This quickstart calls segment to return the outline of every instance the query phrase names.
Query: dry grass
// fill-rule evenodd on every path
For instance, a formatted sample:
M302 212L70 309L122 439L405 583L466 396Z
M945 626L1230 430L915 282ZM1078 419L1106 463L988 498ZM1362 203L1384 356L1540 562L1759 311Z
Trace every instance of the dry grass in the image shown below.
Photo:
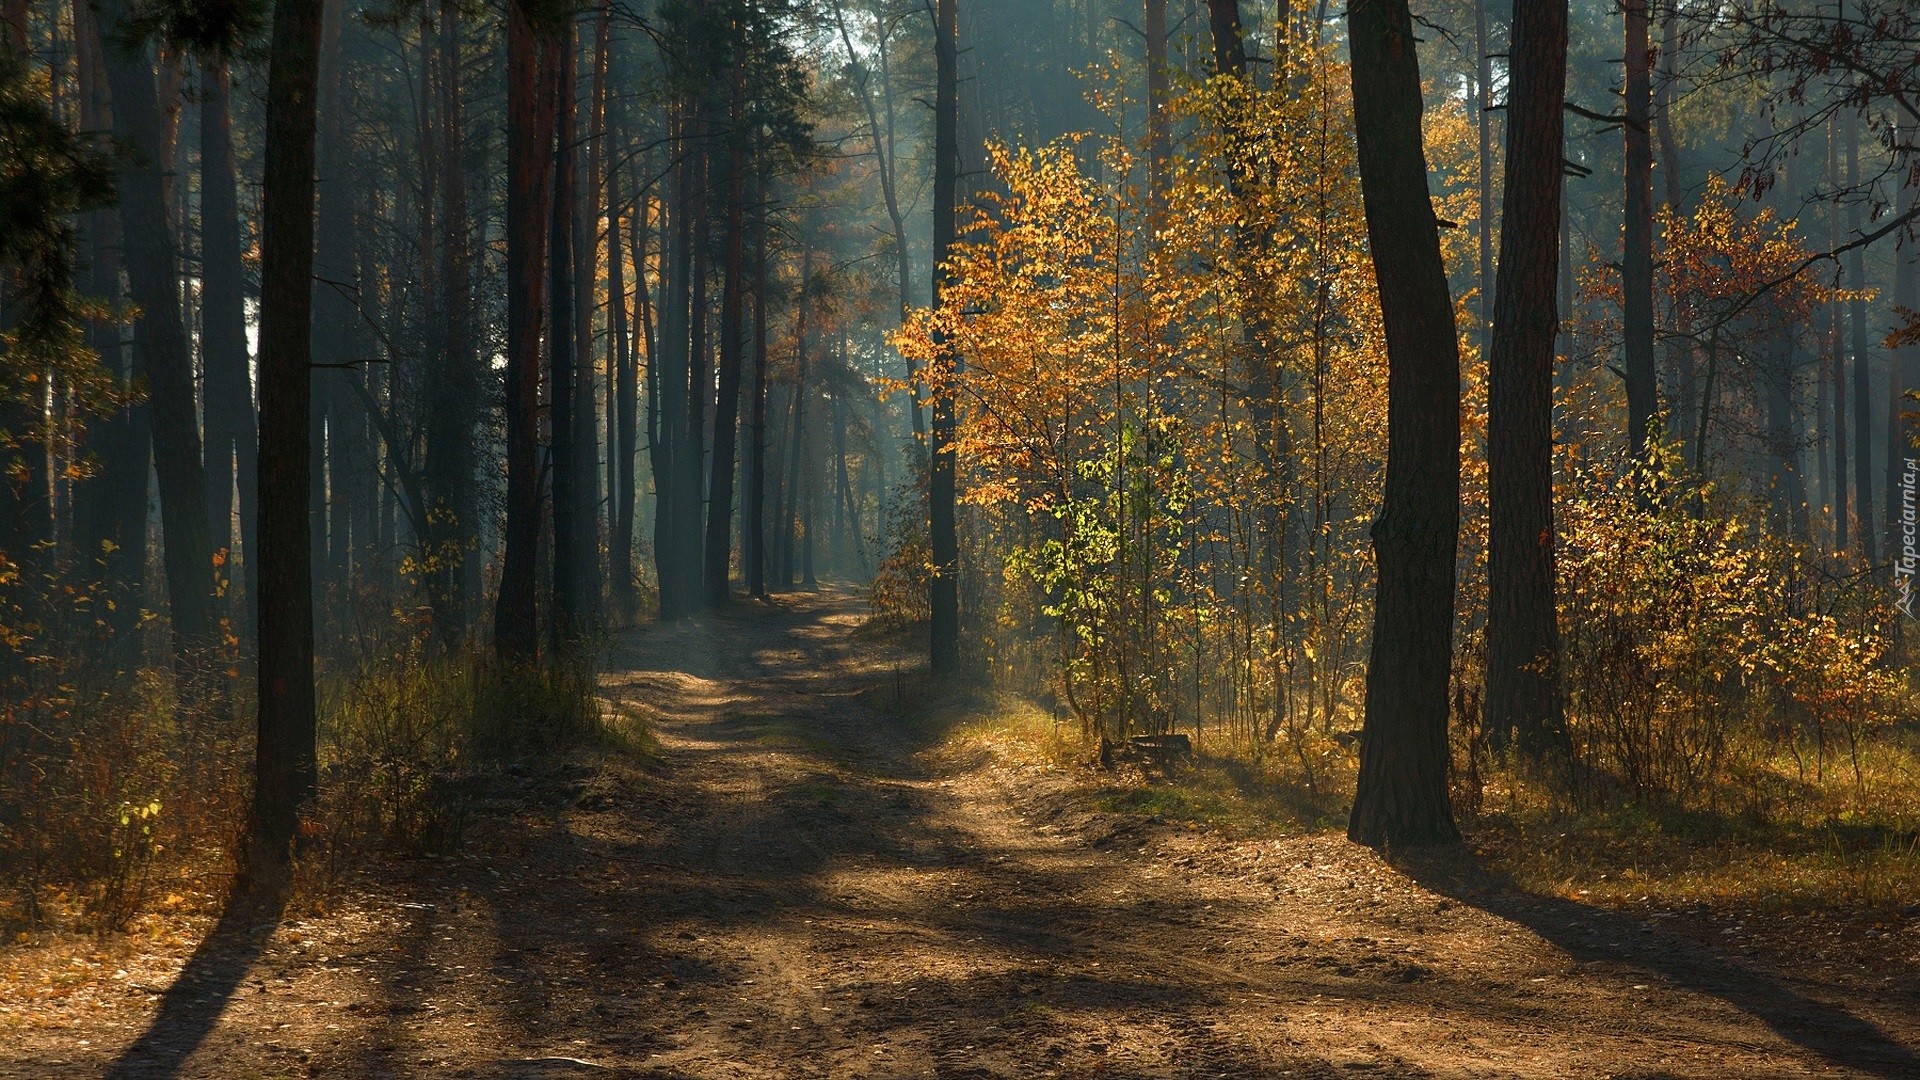
M1707 808L1623 806L1577 810L1546 781L1519 779L1509 767L1487 770L1482 810L1460 817L1468 843L1487 870L1523 891L1609 905L1706 906L1794 911L1823 908L1889 913L1920 901L1920 732L1893 731L1861 749L1859 778L1847 759L1816 768L1812 756L1749 751L1735 775L1719 788L1720 805ZM1122 760L1112 772L1097 766L1098 748L1073 723L1010 693L977 693L940 698L912 680L901 691L904 713L939 728L946 753L989 753L1010 765L1043 768L1073 777L1085 798L1098 809L1254 836L1343 831L1358 759L1350 748L1316 736L1309 745L1312 782L1300 756L1281 746L1255 747L1202 733L1194 757L1165 771L1148 763ZM878 703L891 704L895 690L886 687Z

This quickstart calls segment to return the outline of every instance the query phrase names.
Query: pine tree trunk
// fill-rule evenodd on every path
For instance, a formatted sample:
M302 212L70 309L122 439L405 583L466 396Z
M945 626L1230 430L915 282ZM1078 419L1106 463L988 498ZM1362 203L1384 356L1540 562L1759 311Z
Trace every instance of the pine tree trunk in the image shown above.
M620 169L616 167L608 169L606 202L608 207L607 261L611 371L611 413L608 479L610 494L609 509L612 520L609 543L609 569L614 618L619 625L631 624L636 615L633 556L633 515L636 489L637 385L634 345L630 331L625 270L627 252L622 239ZM644 264L635 260L636 289L644 289ZM640 210L635 212L634 232L640 232Z
M440 9L440 197L442 201L439 284L443 317L438 354L431 358L430 399L422 404L426 411L424 547L430 552L428 594L435 613L436 631L448 643L465 635L468 599L466 563L478 561L464 543L479 530L481 514L474 490L476 464L473 446L479 415L479 385L472 324L472 268L464 161L465 125L458 78L461 54L459 4L446 0Z
M1494 210L1493 193L1493 112L1491 94L1492 71L1486 9L1489 0L1475 0L1476 81L1479 191L1478 214L1479 303L1481 324L1477 337L1482 360L1489 360L1493 351L1495 288L1493 233Z
M727 137L727 168L723 230L724 256L717 394L715 401L703 565L705 601L712 606L722 605L729 599L739 403L742 375L745 251L746 141L741 128L747 106L744 34L736 36Z
M580 616L591 624L599 621L602 585L600 566L601 503L599 398L593 349L599 221L602 215L605 178L603 174L607 69L609 58L610 10L607 0L600 0L588 113L587 162L574 215L575 377L574 437L575 459L575 577Z
M530 661L538 654L535 608L540 519L538 453L541 316L545 305L544 276L551 178L555 97L549 79L541 78L541 36L529 20L528 0L509 0L507 23L507 320L505 389L507 482L505 540L495 616L495 645L503 660Z
M1920 343L1909 342L1894 349L1890 357L1888 436L1887 502L1889 523L1887 561L1893 565L1899 560L1908 541L1908 515L1900 487L1905 459L1917 456L1913 440L1914 426L1909 414L1917 406L1906 396L1920 362ZM1920 312L1920 254L1911 242L1895 249L1894 304L1911 312ZM1920 188L1912 182L1910 152L1898 160L1900 177L1898 203L1900 214L1910 214L1920 202ZM1912 146L1919 120L1904 130L1907 143ZM1913 541L1920 546L1920 537Z
M767 352L766 297L768 282L766 243L766 217L762 182L756 165L755 182L753 325L753 371L747 428L742 533L742 561L749 596L766 597L766 521L768 356Z
M1847 392L1842 307L1841 302L1836 300L1828 304L1827 364L1831 390L1832 416L1832 482L1831 495L1834 529L1834 552L1844 556L1849 550L1849 497ZM1827 131L1828 167L1828 190L1837 190L1839 143L1836 118L1830 118ZM1840 228L1838 207L1829 205L1829 250L1839 247Z
M1849 303L1853 379L1854 423L1854 503L1860 558L1871 563L1876 551L1875 498L1871 476L1873 461L1872 438L1873 416L1865 298L1858 292L1866 289L1863 248L1856 247L1848 254L1847 285L1857 293ZM1859 159L1859 114L1849 111L1845 115L1848 191L1859 192L1861 185ZM1848 235L1855 238L1862 234L1862 198L1850 199L1848 213Z
M945 340L936 334L929 490L929 534L932 566L929 590L931 666L936 677L953 675L959 668L958 558L956 511L956 464L952 450L957 419L953 373L957 360L945 351ZM935 306L942 304L947 278L944 264L955 237L955 204L959 165L957 77L957 0L937 0L935 26L936 85L933 214L932 231L934 266L932 293Z
M1566 0L1541 0L1516 7L1513 20L1507 116L1507 152L1493 342L1490 364L1487 443L1489 500L1487 654L1484 727L1495 747L1514 739L1523 752L1538 754L1564 742L1558 687L1552 486L1554 340L1561 208L1567 9ZM1651 334L1643 358L1647 380L1652 378ZM1643 314L1651 316L1650 289Z
M1657 401L1654 366L1651 151L1648 0L1624 0L1626 73L1625 106L1625 227L1623 283L1624 301L1624 365L1628 405L1629 452L1645 461Z
M165 541L164 564L179 677L198 687L211 676L209 651L217 644L213 614L213 569L192 363L177 290L177 260L161 176L160 107L155 91L150 49L126 49L115 44L129 14L126 0L102 0L97 4L111 93L114 140L130 153L120 179L120 215L124 257L131 297L143 313L135 327L135 347L143 357L148 389L148 412ZM143 476L140 504L145 505Z
M246 595L251 606L257 587L257 475L256 426L245 323L239 209L230 116L230 75L225 61L209 59L203 67L201 110L202 333L207 492L212 545L230 553L223 572L231 575L232 555L242 548L247 572ZM232 533L237 469L240 536Z
M311 798L316 784L312 572L308 527L309 454L314 243L316 103L323 16L321 0L281 0L275 5L268 77L267 126L261 219L260 436L259 444L260 564L257 757L251 845L252 870L265 877L286 861L302 804Z
M561 33L557 50L558 63L554 73L557 112L552 201L549 229L549 277L550 299L546 352L549 395L550 472L552 488L552 580L553 613L550 628L550 646L558 655L584 627L577 562L580 549L577 486L580 475L576 460L578 427L574 418L581 400L575 386L576 270L574 257L577 187L577 96L575 90L575 44L570 26Z
M1355 0L1349 8L1355 128L1364 203L1388 350L1388 455L1381 511L1373 526L1377 585L1359 775L1348 835L1359 844L1400 847L1457 839L1449 801L1447 728L1459 504L1459 366L1453 314L1430 196L1421 127L1422 92L1411 18L1405 0Z

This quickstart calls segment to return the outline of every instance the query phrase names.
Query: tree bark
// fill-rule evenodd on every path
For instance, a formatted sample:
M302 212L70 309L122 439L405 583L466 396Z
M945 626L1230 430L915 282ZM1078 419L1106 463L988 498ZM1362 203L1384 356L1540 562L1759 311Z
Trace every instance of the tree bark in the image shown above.
M1474 0L1477 62L1476 73L1478 116L1479 213L1478 230L1480 328L1477 335L1482 361L1491 359L1493 348L1495 289L1493 237L1493 158L1491 80L1492 74L1487 11L1488 0Z
M767 225L762 182L756 167L755 189L753 323L753 375L750 393L745 468L741 555L749 596L766 597L766 518L768 354L767 350L766 299L768 276L766 244Z
M727 168L723 231L724 256L717 395L715 402L703 569L706 602L717 607L729 600L739 401L742 377L745 264L746 133L742 130L746 113L746 64L744 31L735 34L732 82L726 138Z
M576 267L574 258L577 188L577 103L575 71L576 46L570 24L559 32L556 53L558 62L552 74L556 99L556 142L554 147L553 195L549 225L549 274L550 304L547 329L547 367L549 394L549 455L552 490L552 617L549 629L550 646L557 656L583 628L577 560L580 552L577 450L575 414L581 399L576 391L575 318Z
M1455 325L1429 190L1421 128L1422 90L1411 18L1405 0L1353 0L1349 12L1355 128L1363 197L1388 349L1388 454L1381 512L1373 527L1377 585L1359 775L1348 835L1366 846L1408 846L1456 840L1447 787L1449 688L1459 501L1459 362Z
M1857 292L1849 302L1853 375L1854 429L1854 501L1860 557L1870 563L1876 552L1875 501L1871 475L1873 460L1871 386L1865 298L1857 293L1866 288L1863 247L1854 247L1848 255L1847 275L1849 288ZM1848 205L1848 236L1857 238L1862 232L1862 201L1858 194L1860 189L1859 146L1860 116L1854 111L1846 111L1847 190L1856 193Z
M505 542L495 616L495 649L506 661L531 661L537 654L535 603L540 510L537 446L539 406L541 316L544 308L545 241L551 179L554 103L549 80L541 79L540 36L530 19L529 0L509 0L507 19L507 318L505 392L507 473Z
M1909 412L1914 406L1907 396L1920 354L1920 345L1909 342L1894 349L1889 358L1889 385L1887 479L1886 491L1888 523L1885 559L1889 565L1896 565L1903 552L1906 522L1900 482L1904 458L1915 456ZM1920 257L1910 231L1895 248L1894 304L1911 312L1920 312ZM1911 151L1896 159L1899 213L1910 213L1920 201L1920 191L1911 181ZM1916 126L1904 127L1909 146L1914 142ZM1920 117L1909 117L1909 125L1920 125Z
M160 109L155 89L150 48L120 48L116 42L128 15L128 0L99 0L96 6L105 42L105 66L113 99L112 120L115 141L131 153L120 179L120 213L123 248L130 291L142 314L135 328L135 347L144 357L153 458L160 496L166 575L178 676L195 686L210 677L208 650L217 644L213 614L213 569L192 363L181 313L176 277L177 256L163 188Z
M579 615L590 624L598 622L603 578L600 570L601 494L598 393L593 349L599 221L604 207L612 206L603 200L605 179L603 173L607 80L610 46L610 8L607 0L601 0L596 23L593 76L589 101L586 169L574 218L575 280L575 407L573 411L575 460L575 580Z
M608 476L612 524L609 543L609 569L614 618L619 625L630 624L637 615L632 547L636 485L637 401L636 352L629 322L625 269L627 254L622 238L620 168L609 168L607 178L608 233L607 252L610 352L612 358L610 442ZM634 268L636 289L644 289L644 265L637 259ZM633 227L637 235L644 209L636 209Z
M226 60L209 57L203 63L201 118L202 335L207 489L212 545L230 554L223 571L229 576L236 548L244 551L247 599L251 608L257 589L257 435L245 323L239 208L230 115L230 73ZM239 536L232 531L238 469Z
M1843 555L1849 550L1849 513L1848 428L1845 350L1843 344L1842 302L1835 300L1828 305L1828 372L1831 388L1833 485L1831 489L1835 553ZM1828 126L1828 190L1837 190L1839 143L1836 118L1830 118ZM1839 210L1837 206L1829 206L1829 251L1838 247L1840 242Z
M1625 381L1629 415L1628 432L1630 453L1644 462L1657 404L1655 386L1654 359L1651 154L1650 129L1650 70L1648 0L1624 0L1626 77L1624 138L1625 144L1625 227L1623 276Z
M430 378L431 396L424 404L426 412L424 544L429 553L428 594L435 613L437 633L448 641L465 635L468 599L466 541L478 533L481 515L475 493L474 431L479 419L479 376L472 324L472 267L464 160L465 124L458 75L461 65L459 6L454 0L443 0L439 14L441 61L441 225L439 282L443 320Z
M323 6L321 0L281 0L275 5L268 77L267 124L262 205L259 491L260 573L256 778L252 828L252 870L272 874L288 858L301 807L315 789L315 710L313 672L312 566L307 519L309 461L314 238L316 105Z
M1552 490L1554 336L1559 252L1567 16L1566 0L1540 0L1515 8L1511 33L1505 185L1492 353L1490 362L1487 446L1489 501L1487 655L1484 728L1497 748L1514 739L1524 753L1537 754L1560 745L1564 738L1558 690ZM1650 333L1643 359L1649 383L1652 375ZM1645 313L1651 315L1650 290Z
M935 334L934 385L930 448L929 533L932 566L929 589L931 666L935 676L953 676L959 668L958 553L956 511L956 466L953 450L957 413L953 380L958 360L946 351L944 336ZM937 0L935 26L936 85L933 214L933 303L942 306L948 280L945 263L955 236L955 204L959 165L957 76L957 0Z

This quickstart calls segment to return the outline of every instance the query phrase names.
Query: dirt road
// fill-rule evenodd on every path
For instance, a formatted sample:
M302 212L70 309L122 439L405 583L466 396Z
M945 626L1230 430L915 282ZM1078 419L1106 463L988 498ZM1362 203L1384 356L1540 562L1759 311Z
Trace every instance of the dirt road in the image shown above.
M615 647L607 695L650 718L662 758L644 770L599 757L535 775L509 771L496 804L469 823L461 855L386 867L365 877L331 910L260 928L231 917L200 942L168 948L138 942L89 958L65 995L0 1005L0 1076L691 1077L1595 1077L1920 1076L1914 982L1827 966L1801 977L1789 958L1759 956L1661 921L1491 888L1460 857L1397 869L1331 835L1250 842L1090 811L1063 775L931 751L938 733L887 715L895 657L858 634L859 607L845 596L820 595L737 609L682 627L635 630ZM1902 952L1909 975L1915 937L1890 934L1878 947Z

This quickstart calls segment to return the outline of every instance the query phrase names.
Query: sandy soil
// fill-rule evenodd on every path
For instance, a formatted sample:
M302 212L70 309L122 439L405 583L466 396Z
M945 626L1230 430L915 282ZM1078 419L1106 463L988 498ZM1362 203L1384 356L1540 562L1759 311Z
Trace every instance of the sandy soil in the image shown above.
M937 733L883 712L898 659L860 634L857 603L824 593L740 607L685 626L636 630L617 642L605 681L608 696L649 717L663 750L645 769L611 756L503 772L455 857L383 865L348 883L326 909L259 925L235 914L183 941L50 944L0 953L0 1077L271 1077L1548 1077L1920 1076L1919 931L1813 920L1778 926L1732 913L1617 911L1511 893L1483 878L1463 851L1391 865L1333 835L1252 841L1093 811L1073 775L937 750Z

